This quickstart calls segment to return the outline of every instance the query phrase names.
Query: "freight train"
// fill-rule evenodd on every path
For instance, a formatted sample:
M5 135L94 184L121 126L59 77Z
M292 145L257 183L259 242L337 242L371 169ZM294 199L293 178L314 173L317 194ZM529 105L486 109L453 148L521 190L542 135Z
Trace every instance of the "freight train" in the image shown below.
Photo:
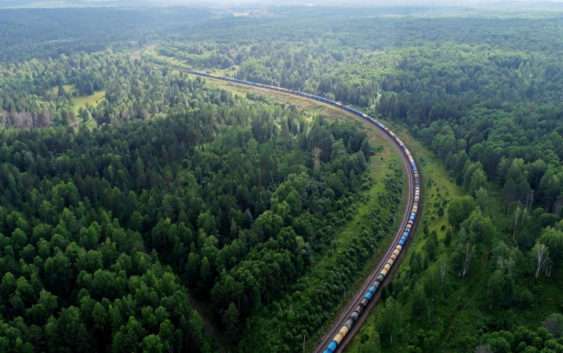
M323 353L333 353L339 349L344 340L365 312L376 296L397 260L401 255L414 231L420 207L421 185L419 170L411 152L400 138L380 121L352 107L345 105L340 102L316 95L275 86L231 78L214 76L206 72L188 70L187 72L200 76L227 81L239 84L258 87L304 97L332 105L351 113L376 126L386 134L399 148L401 152L408 162L409 168L409 192L414 197L409 197L408 210L408 218L403 222L401 230L391 245L392 251L388 251L382 267L375 278L364 291L358 303L345 319L343 323L336 333L328 343Z

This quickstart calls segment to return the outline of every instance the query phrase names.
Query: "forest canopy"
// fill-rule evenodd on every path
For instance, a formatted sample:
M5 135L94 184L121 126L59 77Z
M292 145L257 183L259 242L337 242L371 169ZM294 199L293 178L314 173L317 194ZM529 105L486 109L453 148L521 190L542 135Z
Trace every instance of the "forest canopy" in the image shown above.
M359 108L387 122L411 147L423 174L424 214L413 244L376 311L359 334L350 352L562 352L563 220L563 19L555 13L528 16L474 14L450 9L435 17L425 9L406 8L337 9L280 7L266 11L233 12L215 9L98 9L0 10L0 251L0 352L217 352L297 352L311 348L393 231L402 204L403 176L397 166L384 162L390 151L371 145L365 127L257 95L247 94L190 76L185 69L195 69L322 95ZM386 169L373 181L369 168ZM352 224L342 241L341 231Z

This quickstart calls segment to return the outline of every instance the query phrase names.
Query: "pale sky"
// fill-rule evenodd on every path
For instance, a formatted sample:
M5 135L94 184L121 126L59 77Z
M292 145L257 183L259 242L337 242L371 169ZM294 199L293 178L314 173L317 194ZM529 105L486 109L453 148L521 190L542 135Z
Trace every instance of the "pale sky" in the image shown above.
M328 4L349 5L364 5L362 6L378 5L391 6L400 4L403 5L440 5L459 6L493 4L496 3L501 4L520 3L518 4L557 3L563 3L563 0L548 0L544 1L530 0L149 0L154 3L171 4L182 4L186 5L191 4L202 3L226 5L249 4L285 4L304 5L308 3L320 6Z
M529 0L147 0L153 3L169 4L180 4L185 5L201 3L232 6L248 4L256 5L257 4L282 5L284 4L299 5L313 4L318 6L325 5L345 5L366 6L381 5L385 6L404 5L436 5L459 6L498 4L504 4L517 3L521 4L554 3L563 3L563 0L549 0L545 1Z

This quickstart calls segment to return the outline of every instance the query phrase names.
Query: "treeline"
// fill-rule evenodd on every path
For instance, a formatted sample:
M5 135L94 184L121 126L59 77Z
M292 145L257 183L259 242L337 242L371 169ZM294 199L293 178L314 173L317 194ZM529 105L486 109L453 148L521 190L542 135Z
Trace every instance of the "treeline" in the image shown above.
M3 352L71 352L77 350L105 352L214 352L213 342L203 331L202 320L189 304L188 291L211 307L217 321L230 331L233 342L248 315L285 293L305 272L314 256L331 242L340 213L356 198L371 151L363 132L354 126L321 120L307 124L295 110L227 97L220 105L209 101L199 110L149 122L136 122L73 133L61 129L7 130L0 134L0 180L4 187L0 195L0 274L0 347Z

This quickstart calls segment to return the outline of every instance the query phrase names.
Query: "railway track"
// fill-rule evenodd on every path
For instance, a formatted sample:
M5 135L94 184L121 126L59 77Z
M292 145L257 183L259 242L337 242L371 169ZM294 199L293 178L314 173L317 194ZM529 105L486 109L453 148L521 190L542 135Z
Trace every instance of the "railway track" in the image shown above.
M354 336L362 326L369 313L380 299L381 295L381 289L389 283L408 247L409 241L414 234L420 211L421 188L420 175L415 161L410 151L396 134L377 120L354 108L324 97L274 86L213 75L203 72L184 69L188 73L202 77L228 82L240 85L280 92L320 102L335 107L369 122L378 130L382 137L389 141L400 154L407 179L408 195L400 226L395 234L391 243L386 252L363 283L360 289L339 313L328 331L323 337L313 352L318 353L340 353L345 351Z
M402 217L400 226L384 255L380 260L366 279L360 289L339 314L330 329L322 338L321 342L314 351L314 353L323 353L333 337L335 336L344 323L360 302L365 291L381 272L399 241L403 232L404 227L408 221L411 206L414 200L414 180L410 177L410 173L407 173L408 177L408 197L405 209ZM360 329L367 318L369 313L380 299L381 295L381 290L379 290L364 312L345 338L334 352L343 353L350 342L355 335ZM381 288L385 287L391 280L393 272L397 270L398 266L394 266L391 275L387 276L383 282ZM403 158L403 165L408 169L408 164ZM399 263L405 252L403 251L398 259Z

